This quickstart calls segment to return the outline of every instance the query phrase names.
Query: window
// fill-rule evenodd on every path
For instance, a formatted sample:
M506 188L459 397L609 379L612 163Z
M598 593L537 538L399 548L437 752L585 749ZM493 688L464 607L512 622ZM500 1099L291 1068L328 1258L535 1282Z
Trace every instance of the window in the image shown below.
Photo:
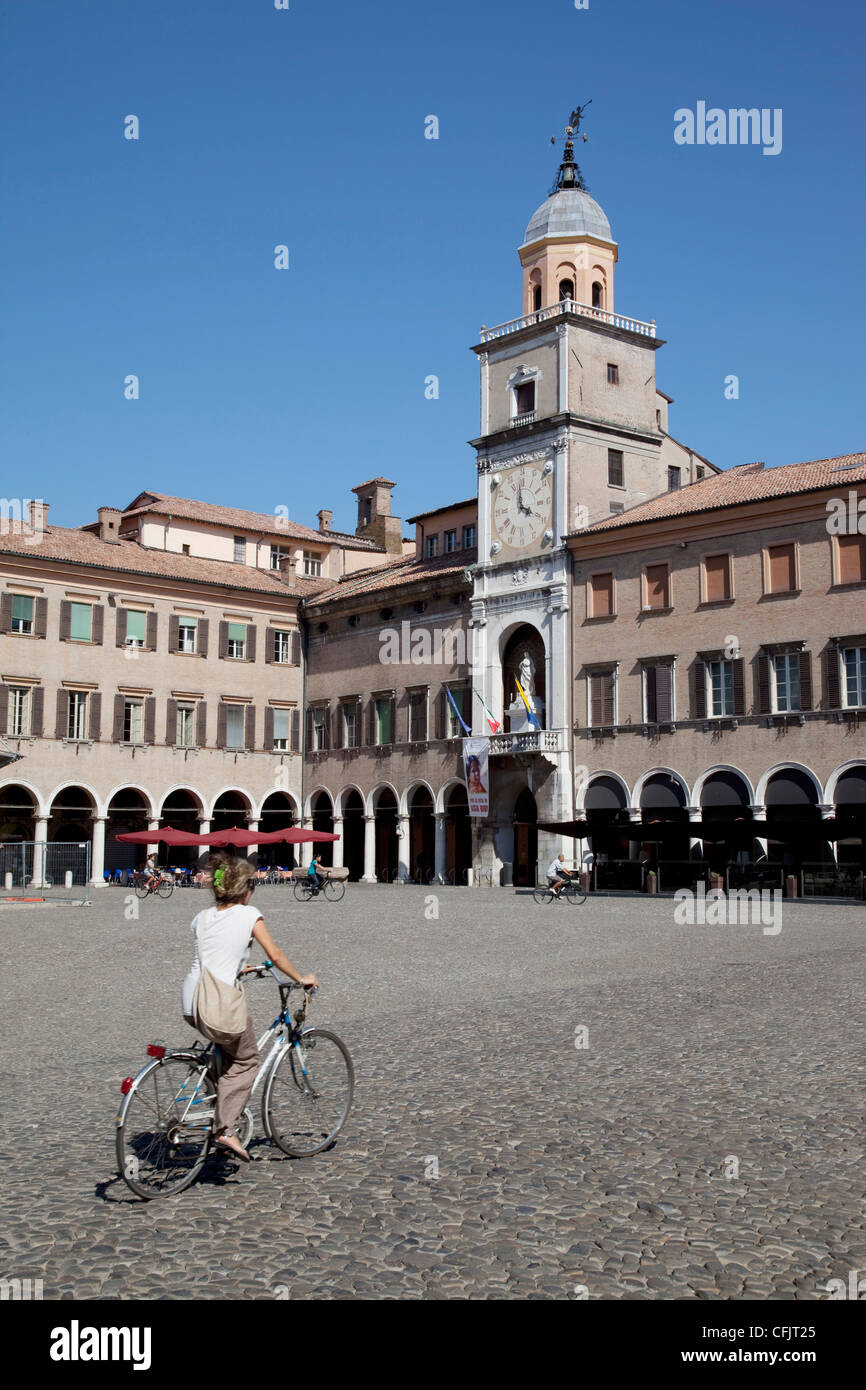
M409 739L413 742L426 741L428 736L427 725L427 690L409 692Z
M643 671L644 683L644 704L645 718L648 723L669 723L674 719L673 705L674 689L672 664L666 662L645 666Z
M603 308L603 291L601 283L596 281L592 285L592 307L596 309Z
M244 659L246 648L246 625L238 622L228 622L227 654L229 658Z
M143 709L143 700L139 698L129 698L124 700L123 734L123 742L139 744L144 742Z
M432 535L425 538L425 558L435 558L438 554L438 535Z
M183 704L179 703L177 707L176 746L186 748L195 746L195 707L191 704Z
M70 640L87 642L91 641L92 631L92 605L87 603L71 602L70 607Z
M539 310L542 306L542 290L540 285L535 285L533 291L533 306L534 310Z
M471 729L472 722L471 705L471 690L467 687L457 688L449 687L454 701L465 724ZM445 737L451 739L462 737L464 731L450 702L443 691L445 718Z
M589 579L589 618L601 618L614 616L614 577L612 572L591 575Z
M624 504L620 502L612 502L609 507L610 515L615 516L623 514L625 509Z
M727 554L719 554L706 557L703 564L704 580L704 602L712 603L730 600L732 591L731 580L731 557Z
M226 749L238 750L244 748L244 720L245 710L243 705L227 705L225 709L226 717L226 738L225 745Z
M729 717L734 715L734 695L733 662L728 660L711 660L706 663L708 682L708 695L709 713L715 717Z
M191 554L190 544L182 544L182 554L188 556Z
M35 603L32 597L14 595L12 601L12 632L24 635L33 635L34 629L34 613Z
M476 526L473 524L463 526L463 548L466 549L474 548L476 544Z
M680 468L673 466L668 466L667 473L667 487L669 492L679 490L680 486Z
M31 692L29 687L13 687L9 687L8 706L7 733L11 735L26 736L30 733L30 720Z
M144 611L126 610L126 645L143 648L145 644L147 615Z
M705 474L705 467L698 465L696 469L696 476L698 480L704 479Z
M766 592L772 594L787 593L796 591L796 560L794 542L768 547L766 553Z
M289 751L290 713L289 709L273 709L273 750L278 751Z
M858 707L866 705L866 646L857 648L847 648L843 650L843 664L845 679L845 702L847 707Z
M800 707L800 653L782 653L772 655L770 664L773 686L773 708L779 712L799 711Z
M375 741L378 747L388 745L392 742L391 716L392 703L390 698L376 698L375 703Z
M317 751L328 749L328 735L327 722L328 712L327 707L318 707L311 710L312 724L312 749Z
M866 537L858 535L851 535L837 538L838 550L838 584L852 584L866 582Z
M357 701L342 703L343 737L343 748L354 748L358 746L358 710Z
M589 719L590 727L611 726L615 723L614 707L615 703L614 694L615 681L614 670L591 672L589 680L589 696L590 702Z
M618 365L610 363L607 363L607 380L608 384L617 385L619 384L619 374Z
M303 551L303 572L306 577L320 577L322 572L322 559L320 553L308 551Z
M279 664L290 664L291 633L287 630L273 630L273 662Z
M444 532L444 547L445 553L450 553L457 550L457 532L455 528Z
M670 607L670 592L669 569L667 564L648 565L644 573L645 595L644 610L664 610Z
M621 487L624 486L624 474L623 451L614 449L608 449L608 479L609 485Z
M86 738L87 692L79 691L69 691L68 695L67 738L75 740L81 740Z
M276 545L271 545L270 554L270 568L273 570L279 570L281 561L290 559L292 552L289 548Z
M515 389L515 418L535 411L535 381L520 383Z
M661 411L657 408L656 413L657 428L660 432L662 427L661 422Z
M246 538L242 536L234 536L233 557L234 563L241 564L246 564Z
M178 651L186 653L195 654L197 646L197 619L193 617L180 616L178 622Z
M560 302L574 299L574 282L570 279L566 278L559 282L559 298Z

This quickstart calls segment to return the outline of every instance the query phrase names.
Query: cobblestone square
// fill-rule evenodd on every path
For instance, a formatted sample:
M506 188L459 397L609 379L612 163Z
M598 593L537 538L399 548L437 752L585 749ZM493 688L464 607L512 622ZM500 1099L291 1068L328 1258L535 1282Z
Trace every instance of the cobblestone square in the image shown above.
M473 1299L826 1299L826 1281L866 1267L863 1197L863 911L786 902L782 930L773 937L757 926L680 926L671 900L601 899L540 907L519 891L350 886L343 903L298 905L284 888L261 889L254 901L297 968L315 970L323 984L310 1017L342 1035L355 1058L357 1095L349 1121L333 1151L311 1160L289 1160L264 1141L258 1116L249 1169L214 1161L199 1182L175 1199L147 1204L135 1199L115 1172L114 1127L122 1078L139 1070L149 1040L192 1041L179 1012L179 990L191 956L190 919L209 899L192 889L141 904L139 920L125 920L123 890L97 890L92 908L8 908L0 917L6 966L2 977L5 1277L42 1279L46 1299L468 1298ZM274 1003L271 983L253 983L247 990L257 1024L267 1024Z

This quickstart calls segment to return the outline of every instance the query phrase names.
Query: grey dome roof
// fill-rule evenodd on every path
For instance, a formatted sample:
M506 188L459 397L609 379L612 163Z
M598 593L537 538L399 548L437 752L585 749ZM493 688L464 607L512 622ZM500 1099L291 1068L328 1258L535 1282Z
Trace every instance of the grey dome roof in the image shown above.
M609 222L600 206L584 189L568 188L553 193L535 212L526 229L524 246L546 237L568 237L593 236L609 241L613 240Z

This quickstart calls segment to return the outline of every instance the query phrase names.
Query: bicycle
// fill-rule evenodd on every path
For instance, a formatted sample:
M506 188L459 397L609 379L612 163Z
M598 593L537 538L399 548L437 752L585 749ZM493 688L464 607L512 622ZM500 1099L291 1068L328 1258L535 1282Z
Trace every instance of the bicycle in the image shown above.
M324 884L320 888L306 875L303 879L296 880L294 886L294 895L297 900L307 902L316 897L323 896L329 901L338 901L342 899L345 893L345 881L326 877Z
M559 893L555 893L550 884L539 884L534 888L533 895L535 902L539 904L551 902L555 900L564 899L576 905L582 905L586 900L587 895L580 885L579 881L575 876L568 879Z
M175 885L173 878L163 873L152 875L141 873L136 873L134 884L136 894L139 899L143 899L153 893L165 899L171 896Z
M196 1042L189 1048L170 1051L160 1044L148 1045L149 1060L135 1078L125 1078L120 1087L124 1097L116 1122L116 1154L121 1176L134 1193L145 1200L179 1194L196 1180L212 1150L218 1045ZM243 973L244 978L274 976L280 991L280 1013L256 1044L262 1057L249 1099L263 1086L261 1117L266 1136L290 1157L311 1157L330 1147L346 1121L354 1093L354 1066L344 1042L331 1031L304 1025L313 989L279 979L270 960ZM246 1149L256 1124L249 1103L241 1115L237 1137ZM287 1001L295 989L304 990L304 1002L292 1017Z

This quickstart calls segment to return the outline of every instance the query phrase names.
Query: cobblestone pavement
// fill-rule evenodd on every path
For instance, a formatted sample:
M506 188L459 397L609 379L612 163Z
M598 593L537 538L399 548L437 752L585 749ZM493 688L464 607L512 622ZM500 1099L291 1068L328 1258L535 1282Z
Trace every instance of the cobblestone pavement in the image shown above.
M114 1131L120 1080L140 1067L148 1039L189 1042L191 1034L179 1016L179 988L191 955L190 918L207 900L193 889L141 905L140 921L125 921L123 890L99 890L93 908L7 908L0 913L3 938L3 1276L43 1279L45 1299L142 1298L796 1298L826 1297L826 1280L866 1268L864 1191L863 909L791 904L776 937L755 926L677 926L669 900L601 899L540 907L510 890L440 889L437 921L429 889L351 886L343 903L299 905L281 888L260 890L255 900L297 967L316 970L323 984L311 1018L340 1032L354 1054L357 1098L344 1134L330 1154L290 1161L263 1140L259 1119L250 1168L215 1161L198 1183L174 1200L137 1201L115 1174ZM248 987L257 1023L272 1017L271 984Z

